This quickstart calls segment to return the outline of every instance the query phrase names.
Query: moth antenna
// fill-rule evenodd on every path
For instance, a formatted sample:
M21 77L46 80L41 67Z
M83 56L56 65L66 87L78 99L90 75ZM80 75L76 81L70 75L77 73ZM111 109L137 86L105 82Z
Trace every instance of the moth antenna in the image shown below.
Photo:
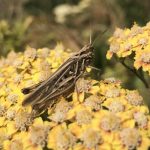
M90 45L93 45L92 39L93 33L93 27L94 25L93 24L92 17L91 17L90 18ZM93 1L92 0L90 1L91 5L92 7L93 5ZM91 13L90 11L91 15L92 16L92 12ZM90 10L91 10L91 9L90 8Z
M92 45L94 45L94 44L99 37L100 37L100 40L102 38L104 34L108 31L108 28L106 29L101 33L99 33L95 39L93 41Z
M90 46L92 43L92 28L90 26Z

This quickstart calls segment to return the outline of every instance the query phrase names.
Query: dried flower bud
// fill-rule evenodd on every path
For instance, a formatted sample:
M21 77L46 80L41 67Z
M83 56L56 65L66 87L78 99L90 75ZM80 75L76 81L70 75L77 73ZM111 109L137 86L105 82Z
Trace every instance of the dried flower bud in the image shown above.
M148 120L147 116L143 113L141 112L137 112L134 114L134 118L139 127L144 128L147 126Z
M87 106L88 106L95 110L100 110L101 109L101 105L103 101L104 100L101 100L98 96L94 95L91 95L91 96L85 99L84 105Z
M10 146L9 145L10 150L23 150L23 143L18 140L12 140Z
M46 126L32 126L30 129L29 133L30 135L30 140L33 145L40 145L41 147L45 147L45 146L47 139L49 128Z
M21 110L17 112L15 118L14 117L15 123L15 125L18 130L25 131L26 130L26 126L27 128L30 124L31 126L32 121L32 117L31 114L30 114L25 111Z
M121 121L120 123L120 118L115 115L116 114L111 113L107 115L102 118L100 125L101 128L106 131L111 131L120 129L120 125Z
M56 141L56 145L58 150L65 150L70 148L74 146L73 145L76 143L76 139L74 135L68 131L61 131L57 134Z
M115 88L111 88L106 91L105 96L108 98L114 98L120 96L120 89L113 87Z
M141 97L137 91L128 91L126 97L127 101L131 104L136 106L141 105L143 104L143 100L142 95Z
M88 92L90 90L91 86L92 86L90 81L86 80L85 80L82 78L78 80L76 84L77 84L77 90L80 92Z
M117 101L112 101L109 106L109 108L108 106L109 110L115 113L119 112L123 112L125 108L123 104L121 102Z
M137 130L133 128L127 128L123 129L120 133L120 137L123 144L124 145L129 149L127 150L131 150L135 149L140 145L141 141L141 136Z
M88 111L86 110L82 110L78 112L77 111L76 118L77 122L79 125L86 124L90 123L92 118L92 114Z
M109 51L113 53L117 53L119 50L120 49L120 45L118 43L114 43L110 45L110 50Z
M6 112L6 110L5 106L0 105L0 117L4 116L5 112Z
M83 145L84 143L85 147L89 149L94 149L92 148L96 149L97 145L102 143L103 141L101 136L99 132L92 129L88 129L82 134L82 138L81 138L83 141Z

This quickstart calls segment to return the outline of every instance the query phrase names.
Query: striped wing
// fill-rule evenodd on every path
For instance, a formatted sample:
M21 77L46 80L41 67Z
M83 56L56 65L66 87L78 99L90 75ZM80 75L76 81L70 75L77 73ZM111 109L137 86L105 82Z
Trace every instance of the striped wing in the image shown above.
M61 65L56 72L52 74L49 78L41 83L38 84L28 88L26 88L22 90L24 94L27 94L31 92L31 94L30 95L26 97L22 104L24 106L30 104L36 112L40 113L44 110L49 106L52 106L56 101L56 97L57 99L60 95L64 96L69 94L70 93L71 93L75 86L75 83L77 80L81 75L84 72L85 68L89 63L90 62L87 60L92 58L87 56L91 56L91 52L85 52L88 50L93 47L89 46L91 45L86 45L78 52L73 56L69 58L66 62Z
M55 88L42 99L35 104L34 103L33 108L36 112L38 114L40 113L48 107L50 106L50 107L57 102L57 98L62 95L63 96L65 96L72 92L74 89L75 84L76 80L77 79L73 77L69 77L65 79L65 82L61 82L59 83L59 87L57 88Z
M31 92L31 94L25 98L22 104L24 106L29 105L27 104L34 105L36 103L37 103L47 95L49 95L52 91L52 90L58 86L57 82L58 84L62 79L63 81L63 77L67 76L71 70L73 66L74 62L74 60L72 59L68 59L64 64L60 66L56 72L52 74L49 78L41 83L38 84L34 86L22 89L23 93L27 94Z

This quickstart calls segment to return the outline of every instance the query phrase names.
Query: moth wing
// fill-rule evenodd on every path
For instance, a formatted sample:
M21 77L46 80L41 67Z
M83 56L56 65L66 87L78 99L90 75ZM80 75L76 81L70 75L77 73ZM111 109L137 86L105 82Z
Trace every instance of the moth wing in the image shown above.
M36 115L40 115L39 114L43 112L41 111L45 111L46 108L51 107L59 100L57 98L62 95L64 96L63 94L65 93L66 96L68 92L69 94L71 90L72 91L74 89L74 85L75 79L72 79L71 81L65 89L60 91L59 89L58 89L54 91L53 92L42 99L41 98L40 102L34 104L33 107L33 108L36 113Z
M43 82L40 82L32 86L28 87L22 89L21 92L24 94L29 94L30 93L40 86Z
M66 74L70 71L69 68L73 65L74 61L74 60L69 58L66 62L59 67L57 71L52 74L49 78L41 83L42 84L37 85L37 86L34 90L34 87L30 95L26 97L22 103L23 106L25 106L29 104L33 105L39 101L41 99L50 93L54 87L55 83L58 82L58 81L63 74L65 75ZM67 67L67 71L66 69Z
M52 106L58 101L57 98L62 95L62 96L66 96L67 95L74 90L75 84L78 79L81 75L80 73L79 75L75 77L73 76L71 76L65 79L65 81L62 81L59 86L59 87L55 89L50 93L42 99L33 105L33 109L34 109L37 115L40 115L38 114L43 113L41 112L46 110L45 109Z

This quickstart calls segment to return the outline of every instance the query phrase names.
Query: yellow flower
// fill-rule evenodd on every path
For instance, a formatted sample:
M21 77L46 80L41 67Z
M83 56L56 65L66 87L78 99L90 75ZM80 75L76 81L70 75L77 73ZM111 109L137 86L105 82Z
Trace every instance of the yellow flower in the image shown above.
M142 143L142 138L138 130L134 128L127 128L123 129L120 133L120 136L122 144L124 145L129 149L134 149L138 147L139 146L140 146L141 141Z
M68 127L71 132L78 138L80 138L80 137L83 132L83 128L76 122L74 122L70 124L69 125Z
M83 140L83 144L86 148L91 149L95 149L99 146L98 145L103 143L102 137L101 136L99 132L90 128L90 129L85 130L82 134L81 137L82 142Z
M7 124L7 128L6 126L7 132L7 133L10 137L11 136L17 132L17 129L14 121L8 121L6 122Z
M50 119L55 122L59 123L64 121L68 119L68 113L69 111L72 107L71 103L67 102L66 100L62 98L60 101L60 102L57 103L55 109L54 108L54 113L51 112L53 112L52 109L49 109L49 114L52 113L49 117L49 119Z
M32 121L33 118L32 118L31 114L26 111L22 109L19 109L16 113L14 120L15 122L15 126L18 130L25 131L28 126L31 125Z
M143 104L143 100L142 96L139 95L138 91L134 90L136 91L127 91L126 98L128 102L132 105L139 106L137 105L142 105Z
M32 61L33 60L36 58L37 54L37 53L36 49L29 47L28 46L24 53L24 58Z
M130 91L132 90L122 89L120 81L113 78L108 78L101 81L97 81L90 79L85 79L81 78L77 81L75 89L72 94L54 99L54 105L42 114L33 118L32 106L23 107L22 102L25 97L21 92L21 89L38 83L48 77L70 56L70 52L65 52L63 46L59 45L53 49L38 49L38 50L28 47L25 53L9 53L8 57L0 60L0 65L1 69L0 76L0 149L9 150L42 150L47 148L57 150L93 150L97 149L106 150L116 149L114 150L140 149L138 150L147 149L150 145L150 117L148 108L144 105L142 96L136 90ZM113 44L111 48L111 53L116 54L120 57L125 57L133 52L138 54L139 50L148 46L149 41L147 31L149 30L148 26L144 29L135 25L131 30L127 29L124 30L118 29L110 40ZM140 46L134 47L136 44L140 44Z
M107 107L110 111L116 113L125 111L127 108L126 109L127 105L127 102L122 98L124 97L119 97L115 98L109 98L106 100L105 101L102 105L103 106Z
M4 126L5 120L7 118L3 117L0 117L0 127Z
M28 132L25 133L27 133L23 144L25 148L28 148L32 150L42 150L43 148L44 147L45 147L47 140L48 133L50 129L50 125L46 120L45 122L41 119L43 118L38 117L40 118L36 118L33 123L29 128Z
M76 142L76 139L74 135L68 130L67 131L67 127L66 124L62 124L60 125L55 127L49 132L48 139L48 148L53 149L63 150L68 149L72 147L73 147Z
M5 127L0 127L0 149L4 148L3 147L4 142L9 139L9 136L7 135L7 131Z
M140 112L136 112L135 114L134 112L134 118L137 124L140 128L146 128L148 123L148 118L144 113Z
M144 50L140 51L138 51L136 52L134 65L136 69L140 69L138 68L142 67L143 71L148 71L149 75L150 73L150 46L147 46Z
M117 28L113 36L109 39L110 47L108 51L107 52L107 56L106 54L107 59L111 59L114 54L119 58L125 58L130 56L128 55L131 55L130 60L131 58L134 62L134 64L133 64L136 69L142 68L142 70L149 73L150 75L150 39L150 32L148 23L146 26L141 27L139 26L135 23L131 29L121 29Z
M18 140L11 140L13 141L6 140L4 143L4 150L15 150L13 149L18 150L23 150L23 145L22 141Z
M45 59L46 57L46 60L49 55L49 49L47 48L41 48L43 49L38 49L37 52L38 57L42 59Z
M103 97L99 97L96 95L93 95L89 96L89 97L85 99L84 105L92 109L93 110L100 110L101 109L101 105L104 101L105 99Z
M102 127L102 130L107 131L119 130L121 123L121 119L116 115L112 113L108 113L110 114L105 115L101 118L100 125L99 125L101 129Z
M114 55L112 54L116 54L120 49L120 47L119 43L115 42L113 43L112 43L108 52L107 53L106 57L109 59Z
M92 113L85 109L81 110L76 113L76 120L79 125L85 124L89 124L91 122L92 118Z

